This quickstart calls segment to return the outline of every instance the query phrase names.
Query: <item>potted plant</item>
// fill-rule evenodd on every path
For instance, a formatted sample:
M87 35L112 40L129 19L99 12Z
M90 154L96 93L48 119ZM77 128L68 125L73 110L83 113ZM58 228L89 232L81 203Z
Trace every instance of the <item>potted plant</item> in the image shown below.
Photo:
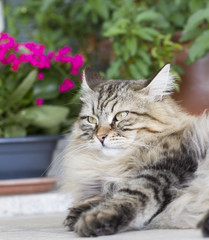
M80 83L80 76L79 71L83 63L82 55L71 55L71 48L67 46L56 51L47 51L43 44L31 42L19 43L11 36L7 33L0 33L0 133L0 179L16 178L39 177L44 175L46 170L50 163L52 154L56 143L64 129L72 123L78 111L78 91Z

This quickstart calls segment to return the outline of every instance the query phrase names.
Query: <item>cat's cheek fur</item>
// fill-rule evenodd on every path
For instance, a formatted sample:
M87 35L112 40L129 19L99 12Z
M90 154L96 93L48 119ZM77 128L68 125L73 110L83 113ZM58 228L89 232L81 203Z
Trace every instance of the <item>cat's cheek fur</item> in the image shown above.
M93 143L91 144L93 148L94 148L99 151L103 150L102 149L102 145L100 141L95 137L93 139Z

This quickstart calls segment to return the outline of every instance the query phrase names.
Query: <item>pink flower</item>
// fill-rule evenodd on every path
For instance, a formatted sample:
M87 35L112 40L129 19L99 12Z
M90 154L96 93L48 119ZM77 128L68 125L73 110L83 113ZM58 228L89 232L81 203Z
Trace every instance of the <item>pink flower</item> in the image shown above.
M1 45L0 47L5 49L6 47L7 49L7 50L15 46L16 45L14 37L12 37L7 33L0 33L0 41Z
M42 98L38 98L36 101L36 105L40 106L43 105L44 101Z
M8 34L6 33L0 33L0 62L5 65L6 64L11 63L7 61L12 61L11 60L11 57L9 60L5 58L7 57L6 56L8 52L8 51L16 46L15 39Z
M45 67L47 60L46 56L42 55L39 57L38 64L39 69L41 69Z
M2 33L4 32L0 33L0 40L5 39L7 39L11 36L7 33Z
M62 56L68 54L71 50L72 49L68 46L65 46L65 47L58 50L58 55Z
M16 55L14 53L10 53L12 54L8 54L10 55L5 59L7 64L9 64L15 61L16 59L17 61Z
M24 62L28 62L32 57L32 55L30 54L22 53L19 57L19 59L18 59L21 63Z
M0 49L0 60L2 63L2 64L6 64L5 60L5 58L6 52ZM3 63L4 61L5 63Z
M55 61L65 63L69 63L70 61L70 64L73 60L73 57L69 56L64 56L56 55L55 57Z
M59 86L59 89L61 93L66 92L75 87L74 81L73 83L70 79L66 78L63 83Z
M39 80L43 80L44 76L44 74L40 72L39 71L37 76Z
M53 51L49 51L47 56L49 61L51 61L53 58L55 54L55 52Z
M72 63L71 61L72 67L70 73L71 71L71 74L75 75L79 72L79 68L83 65L83 57L80 55L75 55L75 58L74 56Z
M11 67L14 72L18 71L19 65L22 63L18 60L16 58L13 62Z
M83 60L82 56L78 55L72 56L71 53L71 48L68 46L63 47L56 52L52 51L45 53L45 45L33 42L29 42L23 43L25 42L16 43L15 39L7 33L0 33L0 68L4 67L4 65L8 65L12 71L16 72L20 68L35 68L39 70L37 77L40 80L44 79L43 69L53 68L52 71L58 71L55 65L58 64L65 71L70 71L74 75L78 75L79 69L83 64ZM66 92L75 87L75 83L68 78L64 79L62 84L59 85L59 89L61 93ZM44 100L39 97L36 101L36 105L43 105Z

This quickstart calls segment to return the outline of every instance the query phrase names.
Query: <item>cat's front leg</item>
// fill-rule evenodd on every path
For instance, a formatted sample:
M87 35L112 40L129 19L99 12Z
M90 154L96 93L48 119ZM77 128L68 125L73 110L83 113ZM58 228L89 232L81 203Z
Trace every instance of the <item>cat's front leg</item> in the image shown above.
M107 235L126 230L128 227L141 229L163 210L175 195L174 190L170 191L170 188L175 181L175 176L168 176L166 171L145 171L136 178L128 181L116 192L98 205L90 210L82 213L80 217L75 225L74 230L81 236L87 237L94 236Z
M74 228L78 235L85 237L95 236L108 235L113 234L128 226L131 221L135 218L137 212L138 204L138 196L128 196L123 193L117 193L111 198L107 199L96 207L86 212L82 213Z
M64 225L71 231L75 230L74 229L74 227L79 218L81 214L89 210L97 205L102 201L102 197L98 196L99 197L95 197L88 200L83 203L73 207L69 209L69 212L64 222Z

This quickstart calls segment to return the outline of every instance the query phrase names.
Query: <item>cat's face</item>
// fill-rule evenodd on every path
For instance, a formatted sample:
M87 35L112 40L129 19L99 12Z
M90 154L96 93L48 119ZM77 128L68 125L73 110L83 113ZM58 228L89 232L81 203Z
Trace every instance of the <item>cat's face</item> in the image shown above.
M141 146L145 144L143 140L147 135L162 132L164 124L160 117L155 116L161 112L161 99L166 93L170 86L169 72L168 65L166 65L153 80L150 84L146 81L112 80L106 81L103 79L96 73L89 69L86 70L84 74L83 93L82 99L83 105L79 119L79 138L84 140L89 149L95 149L108 156L115 156L131 149L135 146ZM165 77L168 83L163 85L161 82ZM158 85L162 86L165 88L160 90ZM161 81L158 78L160 77Z

